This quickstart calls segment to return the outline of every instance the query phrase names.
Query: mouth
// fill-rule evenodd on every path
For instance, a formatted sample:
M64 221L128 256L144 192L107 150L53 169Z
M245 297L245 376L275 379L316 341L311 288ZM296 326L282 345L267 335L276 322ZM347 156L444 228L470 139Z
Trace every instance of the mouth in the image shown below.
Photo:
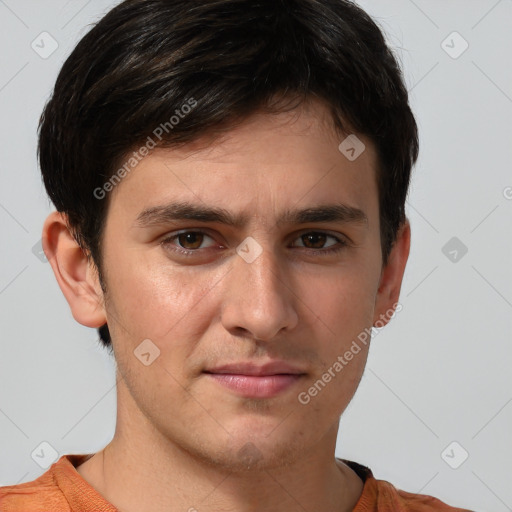
M256 365L252 363L238 363L220 366L206 370L203 373L220 385L234 392L239 395L249 398L271 398L289 389L299 381L305 377L306 372L299 368L291 365L282 361L275 361L262 365Z

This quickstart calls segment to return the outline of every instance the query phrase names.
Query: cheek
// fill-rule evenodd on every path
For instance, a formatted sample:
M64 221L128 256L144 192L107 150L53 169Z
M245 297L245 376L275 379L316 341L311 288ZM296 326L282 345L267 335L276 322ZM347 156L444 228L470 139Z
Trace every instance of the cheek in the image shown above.
M128 333L123 335L139 341L147 338L162 342L170 337L174 338L173 332L184 333L199 329L207 320L207 310L215 284L223 275L219 272L206 273L195 270L191 267L184 267L179 269L164 262L150 262L140 258L136 260L127 259L111 266L108 276L109 300L108 308L112 316L112 320L120 324Z
M339 350L341 344L346 343L348 339L355 336L367 326L371 326L373 318L379 275L375 267L360 265L341 267L321 276L304 276L301 295L308 307L318 319L318 325L323 327L339 340L337 346Z
M297 396L298 406L309 419L317 424L331 424L337 421L352 399L362 377L368 354L368 344L359 343L348 343L331 353L324 359L322 367L302 388Z

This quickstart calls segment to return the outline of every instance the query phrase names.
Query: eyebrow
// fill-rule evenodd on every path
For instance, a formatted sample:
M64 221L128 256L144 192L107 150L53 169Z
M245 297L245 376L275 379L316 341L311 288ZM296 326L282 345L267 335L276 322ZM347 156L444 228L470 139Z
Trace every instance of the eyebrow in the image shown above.
M165 205L150 207L143 210L137 217L135 223L136 227L143 228L170 223L174 221L191 220L200 222L217 223L223 224L238 228L242 228L249 222L250 215L244 213L234 214L223 208L195 204L188 202L174 202ZM353 223L361 223L368 224L368 218L364 211L355 207L340 203L336 203L309 207L304 209L286 210L277 220L277 225L288 224L324 223L330 222Z

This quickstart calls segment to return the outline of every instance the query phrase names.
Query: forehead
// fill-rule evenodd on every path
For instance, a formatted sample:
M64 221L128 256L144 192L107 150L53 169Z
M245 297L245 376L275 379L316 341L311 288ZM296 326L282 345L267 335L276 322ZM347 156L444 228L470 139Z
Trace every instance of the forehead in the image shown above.
M275 212L280 208L288 210L302 201L309 204L317 202L342 202L359 208L368 207L377 200L376 175L377 163L373 144L365 137L337 133L327 109L321 102L313 102L294 111L277 114L257 113L218 137L204 137L179 148L157 148L139 161L112 191L112 204L131 210L161 205L167 202L179 200L231 208L251 214L271 209ZM353 152L346 153L347 145L353 145L358 157L353 160ZM129 153L124 160L131 158Z

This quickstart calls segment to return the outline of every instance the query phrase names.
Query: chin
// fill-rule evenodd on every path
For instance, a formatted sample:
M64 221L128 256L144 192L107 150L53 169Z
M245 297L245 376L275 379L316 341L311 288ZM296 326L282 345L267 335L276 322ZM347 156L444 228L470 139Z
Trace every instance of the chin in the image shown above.
M211 450L216 443L212 440L208 447L208 454L203 452L203 456L209 459L211 464L229 471L237 472L254 471L262 471L291 465L303 458L307 448L302 439L297 433L288 432L283 426L281 421L273 423L270 429L267 421L264 428L256 428L257 419L250 427L246 422L243 428L239 428L231 434L226 443L224 439L225 446L218 445L216 450Z

